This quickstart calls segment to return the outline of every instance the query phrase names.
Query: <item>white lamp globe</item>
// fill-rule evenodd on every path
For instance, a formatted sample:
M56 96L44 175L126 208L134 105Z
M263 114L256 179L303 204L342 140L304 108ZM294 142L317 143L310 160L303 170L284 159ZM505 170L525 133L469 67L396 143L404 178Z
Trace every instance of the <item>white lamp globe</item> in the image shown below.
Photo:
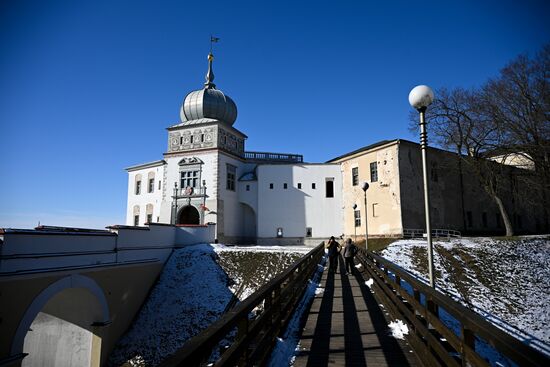
M412 89L409 95L409 101L410 105L416 109L424 108L428 106L433 102L434 98L434 94L431 88L425 85L419 85Z

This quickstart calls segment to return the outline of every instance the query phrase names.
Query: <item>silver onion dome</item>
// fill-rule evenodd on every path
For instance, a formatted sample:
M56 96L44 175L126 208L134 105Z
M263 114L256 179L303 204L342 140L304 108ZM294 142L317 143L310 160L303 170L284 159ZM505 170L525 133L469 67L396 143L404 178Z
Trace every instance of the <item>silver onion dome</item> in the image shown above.
M236 105L232 99L221 91L216 89L213 82L214 78L212 67L213 56L211 52L208 56L209 64L208 71L206 75L206 81L203 89L190 92L185 98L180 109L180 118L183 123L201 119L215 119L232 125L235 121L237 116L237 109Z

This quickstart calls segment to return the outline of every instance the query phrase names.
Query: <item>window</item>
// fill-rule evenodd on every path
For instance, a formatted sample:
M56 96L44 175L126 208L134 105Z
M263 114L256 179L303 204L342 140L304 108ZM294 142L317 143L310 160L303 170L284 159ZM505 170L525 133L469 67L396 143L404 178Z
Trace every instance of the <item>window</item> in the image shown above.
M373 182L377 182L378 178L377 169L377 162L371 162L370 165L370 181Z
M312 189L316 189L316 184L314 183L312 183Z
M197 170L189 170L185 171L181 171L180 174L180 188L183 189L187 187L197 188L199 184L199 171Z
M139 224L139 215L134 215L134 226L138 226Z
M284 183L283 186L284 189L288 189L288 184L286 183Z
M378 203L373 203L372 206L372 215L373 217L377 217L379 215L378 210Z
M326 182L326 197L329 198L333 198L334 196L334 183L333 179L327 179Z
M204 134L201 134L201 142L204 142Z
M306 227L306 237L312 237L312 228L310 227Z
M141 191L141 180L137 181L136 180L135 193L136 195L140 195Z
M484 212L482 214L482 219L483 227L486 228L487 228L487 214L488 213Z
M152 223L152 214L147 214L147 223Z
M357 186L359 182L359 180L358 167L354 167L353 169L352 167L352 184L353 186Z
M227 176L226 189L231 191L235 191L235 183L236 171L236 167L232 165L228 164L226 165L227 171Z
M162 181L159 180L158 183L158 190L162 189L161 188L161 185Z
M246 187L246 191L250 191L250 185L247 184Z
M270 189L273 189L274 185L273 183L270 183L269 186Z
M190 137L190 143L192 144L194 141L194 137L192 134Z
M277 234L277 238L282 238L283 236L283 228L279 227L276 232Z
M472 213L471 211L467 211L466 213L467 219L467 225L468 227L472 227L473 226L473 222Z
M181 136L180 139L180 145L184 144L183 143L183 136Z
M300 183L298 183L297 186L298 189L301 189L302 188L302 184Z
M355 227L360 227L361 225L361 217L360 210L355 210L354 213L354 217Z
M148 192L151 193L154 191L154 178L150 178L152 179L149 179Z
M158 215L157 218L156 222L158 223L160 221L160 217Z

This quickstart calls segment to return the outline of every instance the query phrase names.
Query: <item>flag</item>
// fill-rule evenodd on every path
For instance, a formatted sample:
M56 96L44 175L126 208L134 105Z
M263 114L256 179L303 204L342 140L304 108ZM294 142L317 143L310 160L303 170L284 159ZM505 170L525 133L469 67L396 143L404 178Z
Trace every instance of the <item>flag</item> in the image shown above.
M220 40L220 38L211 36L211 42L216 43Z

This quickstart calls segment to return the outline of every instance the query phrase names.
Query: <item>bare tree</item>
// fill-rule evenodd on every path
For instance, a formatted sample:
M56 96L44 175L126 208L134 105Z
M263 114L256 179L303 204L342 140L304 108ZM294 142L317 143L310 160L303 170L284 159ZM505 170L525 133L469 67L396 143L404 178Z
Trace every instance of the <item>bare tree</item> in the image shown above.
M522 184L525 189L536 191L540 199L536 202L542 206L544 215L543 221L545 230L550 230L549 215L550 164L550 45L546 45L532 60L526 55L521 55L501 70L500 74L497 78L491 79L482 87L479 94L481 113L497 127L500 136L499 151L504 155L522 156L526 160L532 162L534 169L530 175L527 170L522 178Z

